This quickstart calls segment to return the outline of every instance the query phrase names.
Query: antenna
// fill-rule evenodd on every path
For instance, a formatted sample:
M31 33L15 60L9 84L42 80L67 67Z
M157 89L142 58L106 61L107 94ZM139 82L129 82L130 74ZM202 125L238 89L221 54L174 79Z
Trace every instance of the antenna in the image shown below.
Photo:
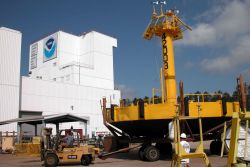
M162 1L159 3L166 5L166 1Z
M161 5L161 15L165 14L163 12L163 5L166 5L166 1L160 1Z
M152 13L153 17L155 17L157 16L155 5L158 5L159 3L159 1L154 1L152 2L153 6L153 15Z
M159 3L159 1L154 1L152 2L153 6L154 4L158 5Z

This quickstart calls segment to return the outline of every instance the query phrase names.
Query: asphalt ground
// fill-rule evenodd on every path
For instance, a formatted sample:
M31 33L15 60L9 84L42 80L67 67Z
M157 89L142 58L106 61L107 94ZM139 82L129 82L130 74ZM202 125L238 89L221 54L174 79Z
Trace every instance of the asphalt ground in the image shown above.
M153 162L148 162L140 161L137 154L138 154L138 150L133 150L129 152L117 154L112 157L105 160L102 160L97 158L92 165L91 163L89 167L170 167L171 165L171 159L162 157L159 161ZM39 157L17 156L10 154L0 154L0 167L42 167L43 165ZM205 147L205 151L207 154L211 164L214 167L225 167L227 163L227 158L226 156L222 158L218 156L212 155L211 156L207 147L210 145L206 142L204 145ZM191 167L201 167L205 166L204 160L200 159L191 159L190 162ZM73 164L75 165L70 164L72 165L61 165L59 166L75 167L80 165L78 164ZM191 143L192 152L194 150L197 143Z

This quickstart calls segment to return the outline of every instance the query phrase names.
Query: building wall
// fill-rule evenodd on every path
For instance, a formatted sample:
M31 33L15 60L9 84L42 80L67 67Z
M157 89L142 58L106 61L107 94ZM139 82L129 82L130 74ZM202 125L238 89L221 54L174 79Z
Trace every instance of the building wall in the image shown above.
M21 48L21 42L22 34L18 31L2 27L0 29L0 96L0 121L8 120L9 119L18 118L19 110L19 95L20 75L20 70ZM0 131L16 131L17 127L16 123L0 126Z
M113 58L113 48L117 46L117 41L116 39L100 33L93 31L88 33L81 36L77 36L60 31L59 31L37 42L33 43L30 47L30 66L29 68L31 72L30 77L35 78L39 78L43 80L48 80L60 82L70 83L96 87L107 89L114 89ZM45 41L51 37L55 37L57 46L56 49L56 58L52 59L48 61L44 61L44 53ZM38 47L37 52L37 68L31 68L33 61L31 61L32 57L32 47L37 44Z
M89 87L80 85L65 83L50 81L45 81L38 79L34 79L27 77L22 77L22 85L21 108L22 111L42 111L43 115L63 113L70 113L79 116L89 116L90 120L88 128L88 134L90 135L94 132L107 131L103 124L101 107L100 105L100 101L103 97L107 97L109 101L108 106L110 103L110 97L113 104L119 104L120 96L120 91L109 89L102 89L94 87ZM62 124L60 128L70 128L71 125L74 125L74 128L82 128L83 124L77 123L71 123L67 124Z

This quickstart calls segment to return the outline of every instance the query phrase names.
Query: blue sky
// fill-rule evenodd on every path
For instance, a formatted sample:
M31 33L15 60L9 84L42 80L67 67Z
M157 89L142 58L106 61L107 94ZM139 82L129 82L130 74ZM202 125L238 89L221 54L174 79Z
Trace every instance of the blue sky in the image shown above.
M95 30L114 37L118 39L118 46L114 51L114 64L115 82L116 86L122 90L122 97L127 98L150 96L152 87L159 88L159 69L161 65L161 48L160 41L157 37L149 41L143 39L142 35L149 22L152 11L151 0L107 0L103 1L97 0L30 0L1 0L0 11L0 26L11 28L21 31L23 35L22 42L22 51L21 74L26 76L28 72L29 46L31 43L40 39L47 35L60 30L78 35L84 32ZM175 61L177 82L183 80L186 93L198 91L206 91L213 92L219 90L226 91L230 93L234 90L236 82L236 78L239 74L243 74L248 82L250 81L250 5L250 0L205 0L201 1L195 0L179 0L171 1L169 0L164 8L169 9L177 8L180 12L179 16L189 25L192 27L193 31L183 33L185 39L175 42Z

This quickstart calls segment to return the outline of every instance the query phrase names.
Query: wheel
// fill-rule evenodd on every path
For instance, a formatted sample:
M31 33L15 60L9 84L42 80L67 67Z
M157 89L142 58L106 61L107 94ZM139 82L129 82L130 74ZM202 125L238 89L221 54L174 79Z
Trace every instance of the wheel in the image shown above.
M45 157L44 162L45 160L45 167L56 167L58 163L58 157L54 154L47 154Z
M216 141L212 141L210 144L210 152L211 154L215 154L216 152Z
M156 147L152 146L147 146L149 147L146 147L144 152L145 156L146 159L151 162L159 160L160 156L160 152L159 151Z
M165 143L156 143L156 147L160 152L161 155L166 155L168 157L172 157L173 147L172 149L172 144L169 142Z
M222 142L218 140L215 140L211 142L210 145L210 153L216 155L220 155L221 152Z
M89 156L85 155L84 155L81 160L82 165L87 166L91 163L91 160Z
M146 147L144 146L143 146L139 149L138 153L139 159L143 161L147 160L146 159L145 156L144 151Z

